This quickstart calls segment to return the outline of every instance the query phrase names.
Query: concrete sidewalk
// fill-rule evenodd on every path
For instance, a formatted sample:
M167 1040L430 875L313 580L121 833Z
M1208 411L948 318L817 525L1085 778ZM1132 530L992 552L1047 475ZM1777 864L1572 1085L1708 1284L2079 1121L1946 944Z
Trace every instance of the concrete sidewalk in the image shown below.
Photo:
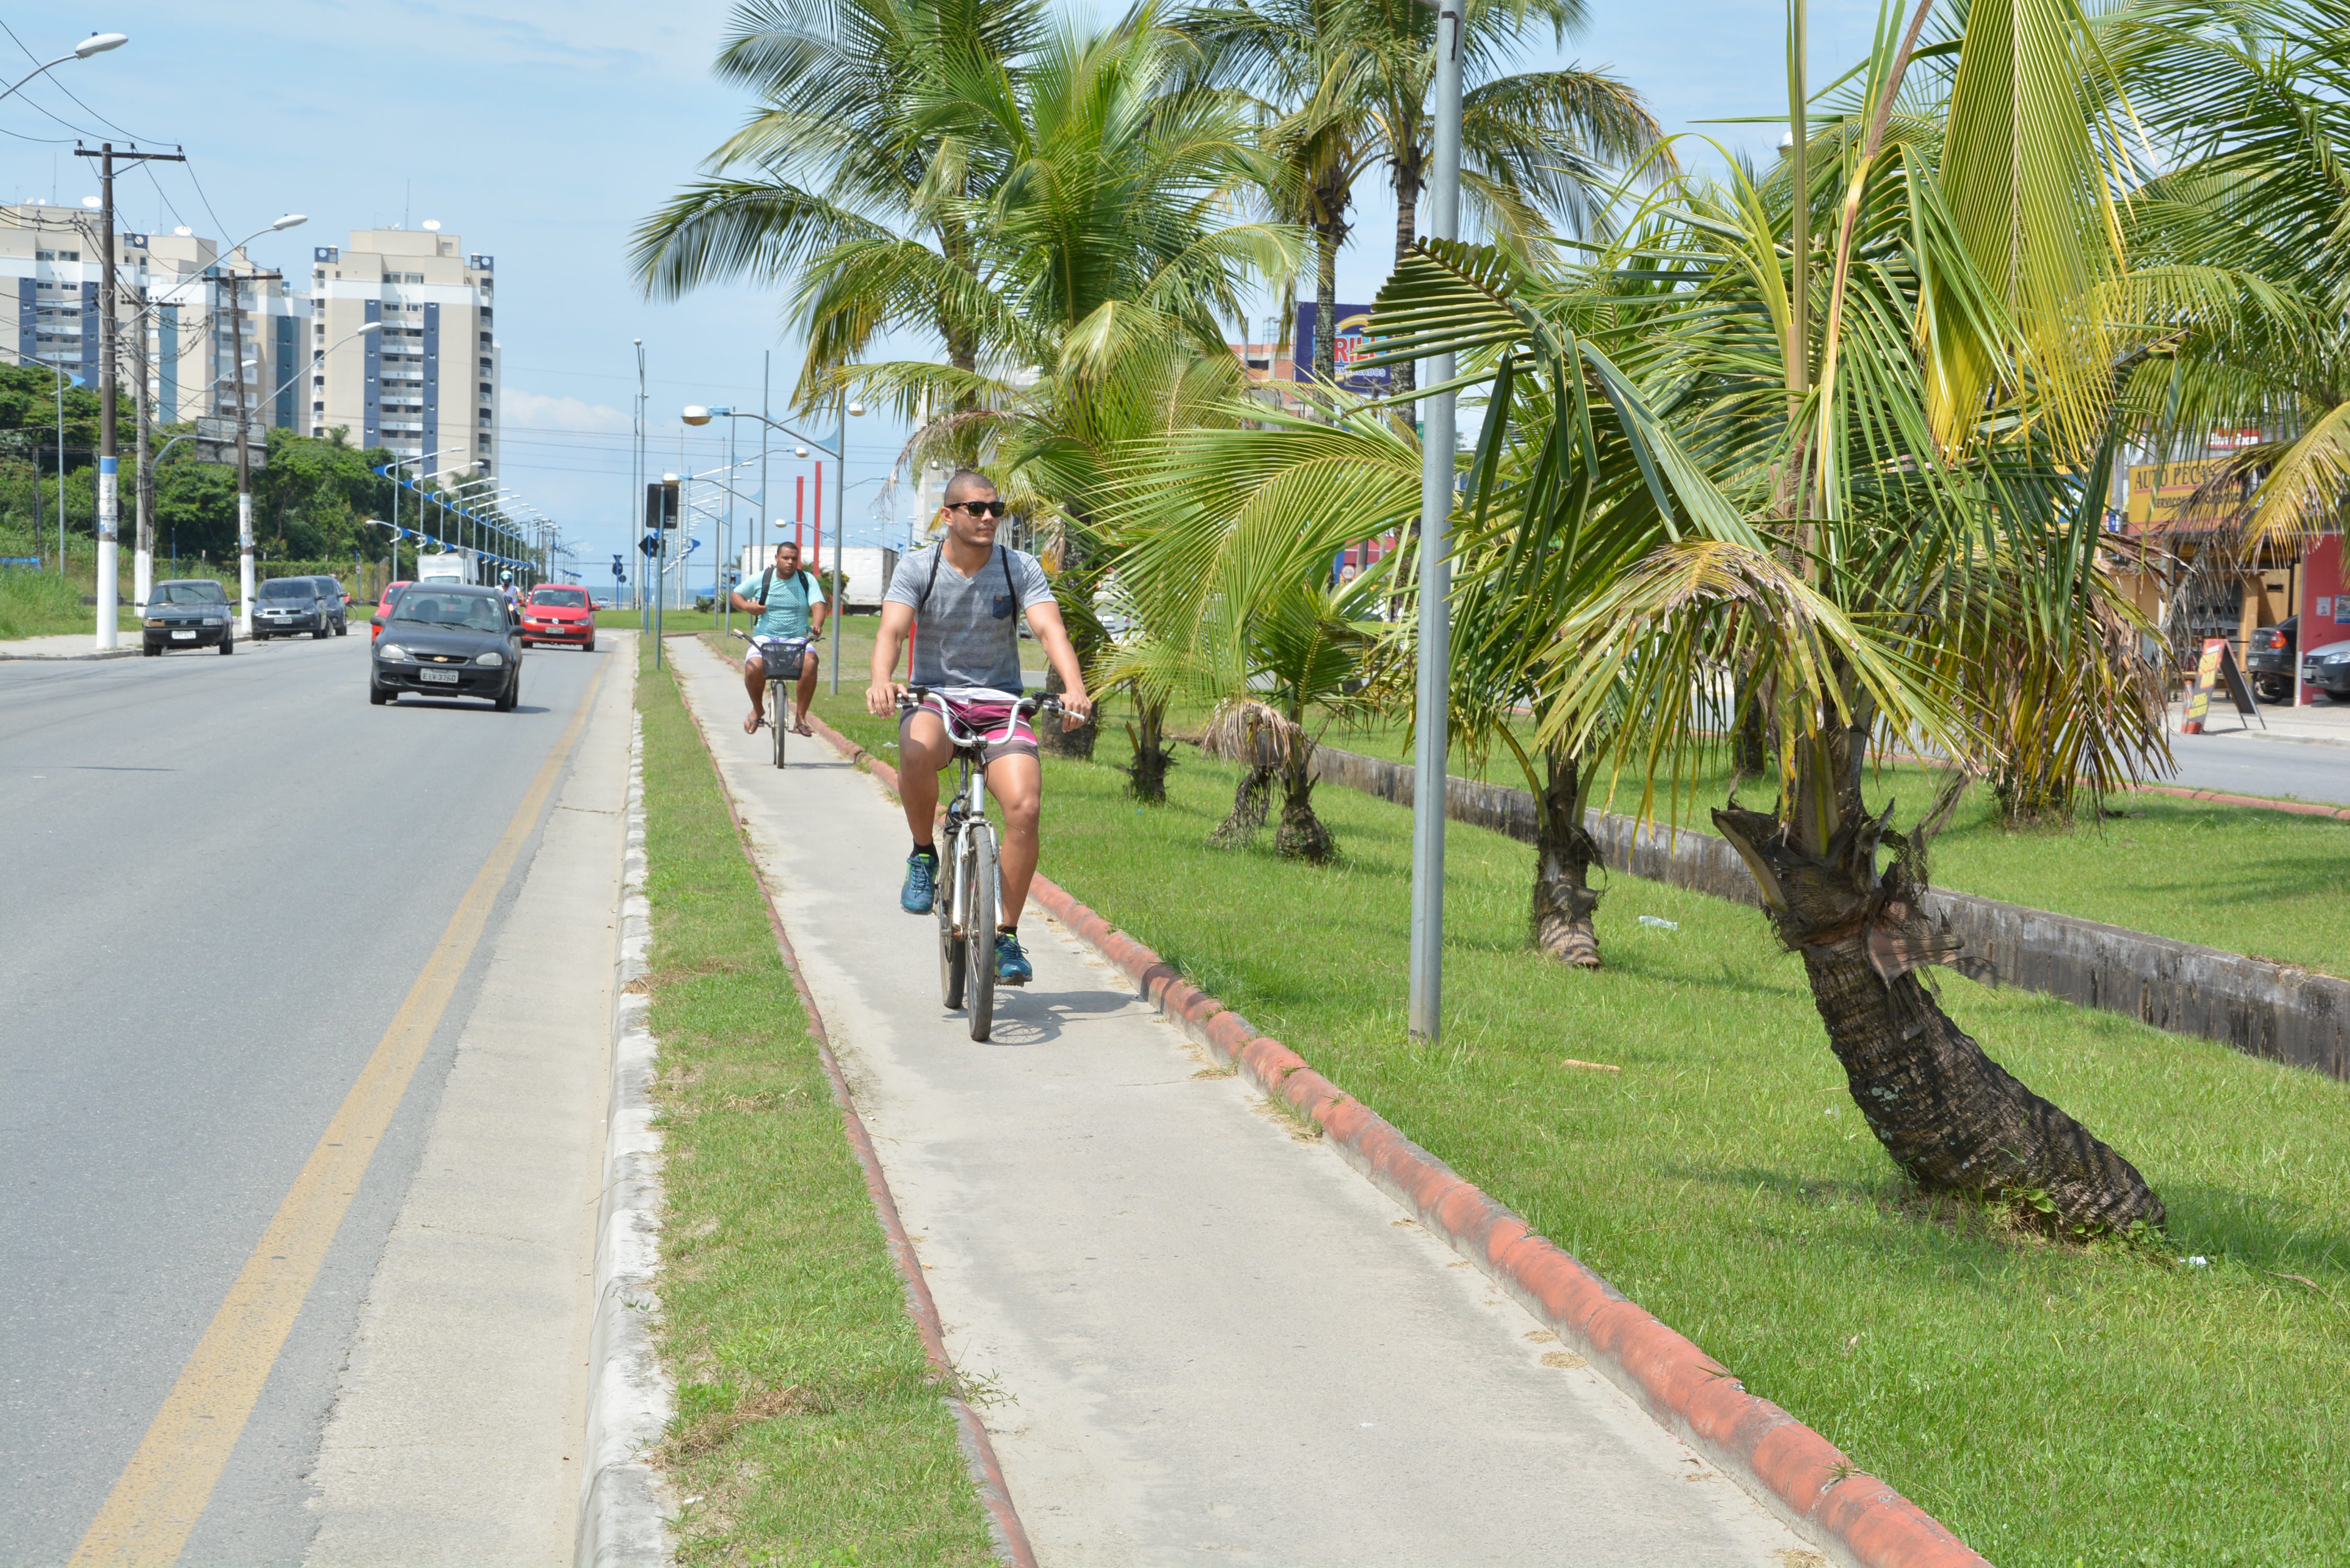
M1128 985L1032 908L1023 928L1038 975L1026 992L999 992L994 1040L978 1045L939 1003L934 924L896 909L906 837L902 816L868 779L812 741L780 774L742 731L739 680L695 639L674 639L668 649L739 805L945 1318L949 1348L974 1387L1027 1532L1045 1564L1118 1565L1196 1561L1309 1563L1817 1564L1823 1560L1733 1484L1660 1428L1316 1141L1306 1140L1132 997Z
M2214 697L2207 724L2207 735L2240 734L2278 741L2350 747L2350 702L2336 702L2320 694L2313 703L2298 705L2259 703L2256 718L2240 714L2221 693ZM2183 699L2171 702L2168 727L2176 746L2184 736L2181 727L2187 701Z
M375 1271L312 1473L318 1527L305 1561L315 1568L401 1568L423 1563L561 1564L572 1563L586 1438L597 1206L602 1176L611 1002L632 714L633 635L623 635L463 1028L421 1158Z

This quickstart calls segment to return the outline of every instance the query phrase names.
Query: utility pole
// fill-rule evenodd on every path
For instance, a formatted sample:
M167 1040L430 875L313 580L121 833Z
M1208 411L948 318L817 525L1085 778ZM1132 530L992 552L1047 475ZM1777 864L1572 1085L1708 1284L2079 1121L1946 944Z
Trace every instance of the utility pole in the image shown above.
M248 439L250 410L244 384L244 369L242 354L242 283L282 280L282 275L274 271L242 274L232 271L225 275L230 289L236 418L235 425L241 615L240 634L250 639L255 592L255 549Z
M1455 491L1455 398L1449 392L1422 399L1422 496L1419 545L1419 588L1412 876L1409 926L1408 1025L1409 1035L1434 1044L1440 1034L1444 860L1449 744L1450 609L1449 516ZM1428 209L1430 237L1457 238L1461 129L1461 0L1439 0L1435 50L1432 169ZM1454 375L1453 356L1431 356L1422 385L1441 386Z
M101 187L99 248L102 266L99 297L101 321L99 470L97 479L97 604L96 648L109 650L118 646L119 586L117 553L119 523L117 410L117 294L119 286L113 178L117 158L126 161L184 161L182 155L130 151L117 153L109 141L96 151L77 147L76 156L99 159Z
M154 556L153 521L154 477L150 460L152 404L149 392L150 362L147 348L147 295L143 288L139 292L141 305L140 326L134 337L135 420L136 554L134 559L134 601L141 614L151 596Z

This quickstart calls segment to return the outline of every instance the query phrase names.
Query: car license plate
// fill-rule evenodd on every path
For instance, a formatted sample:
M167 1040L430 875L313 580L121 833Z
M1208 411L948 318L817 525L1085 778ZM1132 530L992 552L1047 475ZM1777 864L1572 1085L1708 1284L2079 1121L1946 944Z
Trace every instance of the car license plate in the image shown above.
M197 634L192 630L176 630L172 633L172 639L176 640L192 640Z
M460 679L458 672L453 670L423 670L419 671L420 679L425 681L450 684L457 684Z

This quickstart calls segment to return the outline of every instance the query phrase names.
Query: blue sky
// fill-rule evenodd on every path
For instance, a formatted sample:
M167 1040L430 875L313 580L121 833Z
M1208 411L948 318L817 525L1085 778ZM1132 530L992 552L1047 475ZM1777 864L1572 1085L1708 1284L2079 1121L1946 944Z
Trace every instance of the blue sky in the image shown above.
M678 304L647 304L629 284L626 236L741 119L745 105L708 76L728 7L705 0L661 4L291 0L200 5L138 0L57 0L0 12L24 46L47 59L96 30L130 34L126 48L62 67L0 107L0 200L79 199L96 185L70 151L77 132L185 145L192 170L119 183L127 223L235 238L289 211L308 214L307 226L255 244L258 260L300 274L315 244L343 244L349 228L436 219L471 250L497 256L506 482L565 523L587 566L602 562L631 535L628 437L635 337L648 346L658 462L676 466L686 402L758 404L764 349L781 389L796 377L799 347L772 298L746 289L709 290ZM1784 105L1783 7L1777 0L1663 0L1652 5L1594 6L1592 26L1555 57L1545 44L1525 64L1570 59L1613 69L1644 92L1669 130ZM1342 299L1368 299L1392 245L1392 205L1375 189L1363 193L1341 278ZM1865 49L1876 10L1850 0L1814 0L1812 60L1815 83ZM872 419L851 426L851 481L883 473L905 432ZM848 535L853 543L889 525L867 516L879 485L851 492ZM1705 133L1762 151L1777 138L1762 127L1708 127ZM699 471L721 461L716 441L689 434L683 458ZM0 36L1 83L31 67L17 46ZM788 514L793 464L771 469L775 510Z

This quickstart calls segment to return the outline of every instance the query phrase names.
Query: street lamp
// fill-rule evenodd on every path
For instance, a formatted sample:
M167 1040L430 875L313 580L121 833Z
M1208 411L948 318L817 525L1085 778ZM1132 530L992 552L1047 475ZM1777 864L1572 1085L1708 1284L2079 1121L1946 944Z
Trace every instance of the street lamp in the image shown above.
M254 587L254 545L249 455L247 450L250 413L243 376L243 362L241 275L232 272L223 274L231 289L230 312L233 328L234 360L238 361L236 451L238 488L239 576L244 635L251 637ZM262 234L290 229L307 221L303 214L286 214L228 248L231 256Z
M68 53L40 65L0 93L0 100L9 97L35 78L60 65L118 48L129 41L127 34L105 33L91 36Z
M837 472L832 506L836 551L829 618L832 627L830 692L836 696L839 691L840 589L842 569L841 503L847 482L845 453L847 418L860 417L867 411L861 402L848 401L842 405L834 445L828 449L820 441L764 414L691 405L682 410L681 417L688 425L703 425L721 412L734 419L752 418L801 443L795 448L795 455L806 457L810 446L835 458Z

